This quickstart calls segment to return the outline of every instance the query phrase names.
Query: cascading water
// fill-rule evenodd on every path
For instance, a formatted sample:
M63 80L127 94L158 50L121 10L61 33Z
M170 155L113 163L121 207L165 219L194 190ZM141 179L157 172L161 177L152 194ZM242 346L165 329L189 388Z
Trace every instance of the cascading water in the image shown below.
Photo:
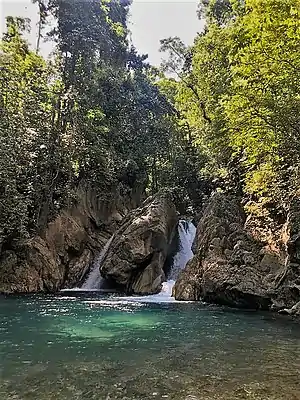
M170 274L169 279L172 280L176 280L180 272L186 265L189 260L193 257L192 246L195 236L196 232L196 228L191 221L180 220L178 225L179 243L180 249L174 257L173 263Z
M116 307L125 307L129 304L146 303L165 303L174 302L175 300L172 296L172 290L176 280L180 272L186 265L189 260L193 257L192 246L196 233L196 228L191 221L180 220L178 225L179 245L179 251L175 254L168 281L163 283L161 292L157 295L116 297L96 300L88 300L87 303L95 305L98 304L109 307L113 306ZM99 269L102 261L107 252L113 238L113 236L106 244L101 253L87 279L80 290L96 290L101 288L101 280L102 280Z
M193 257L192 246L196 233L196 228L191 221L180 220L178 225L179 245L179 249L174 257L172 267L167 281L163 283L161 292L156 295L140 296L120 297L119 300L121 304L136 302L143 303L154 303L171 302L175 301L172 295L172 290L176 280L178 277L180 272L186 265L189 260ZM95 261L90 273L81 288L70 289L66 289L62 291L92 291L101 289L101 282L103 279L100 274L100 268L102 261L106 254L113 239L113 235L105 245L97 260ZM118 301L115 296L113 300L106 300L105 300L108 305L113 301L116 305ZM104 300L99 301L103 305ZM97 303L97 301L93 301L93 303Z
M172 290L176 280L178 277L180 272L186 265L189 260L193 257L192 246L196 233L196 228L192 222L184 220L180 220L178 225L179 243L179 251L175 254L168 281L163 283L161 292L159 294L140 297L131 297L127 300L133 301L157 303L166 302L171 302L175 301L172 295Z
M193 257L192 246L196 233L196 228L192 222L184 220L180 220L178 225L179 243L179 249L174 257L172 266L168 281L163 283L163 287L161 292L156 296L171 297L172 295L172 290L176 280L178 277L181 270L184 269L188 261Z
M105 256L112 241L113 237L113 235L107 242L101 252L99 256L95 261L92 266L91 271L85 282L83 284L81 288L83 290L96 290L101 288L101 282L103 279L100 274L100 266L102 261Z

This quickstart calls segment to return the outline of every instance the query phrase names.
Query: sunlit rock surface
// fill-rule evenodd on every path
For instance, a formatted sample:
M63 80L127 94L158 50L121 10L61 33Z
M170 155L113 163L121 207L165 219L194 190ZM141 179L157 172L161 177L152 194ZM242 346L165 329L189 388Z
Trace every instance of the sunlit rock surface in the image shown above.
M136 208L144 197L145 178L136 173L135 180L131 180L129 188L128 182L117 182L115 187L109 188L101 195L87 183L82 183L77 189L77 202L68 208L62 210L58 216L46 226L42 232L34 237L7 248L3 246L0 252L0 293L44 292L54 292L63 288L71 288L81 285L89 271L94 259L98 256L113 232L118 229L121 221L131 209ZM127 173L125 170L120 180L126 180ZM126 194L121 192L121 188L126 188Z
M237 198L217 193L211 199L198 225L197 230L196 254L179 276L173 292L177 300L202 300L210 302L244 308L255 308L268 309L271 303L269 292L270 286L266 278L268 274L261 264L264 256L261 251L262 247L244 229L245 216Z
M139 209L135 210L126 217L120 228L116 233L108 250L100 268L103 277L114 281L124 289L127 293L144 294L158 293L162 289L162 284L165 280L164 266L168 252L175 230L178 220L176 210L169 192L163 192L147 199Z

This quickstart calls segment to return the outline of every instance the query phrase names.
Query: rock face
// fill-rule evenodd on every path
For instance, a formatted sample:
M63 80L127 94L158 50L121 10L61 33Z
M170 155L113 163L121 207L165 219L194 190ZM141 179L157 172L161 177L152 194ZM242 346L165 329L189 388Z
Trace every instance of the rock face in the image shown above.
M105 229L99 230L93 229L92 223L89 217L83 209L76 208L63 211L55 220L48 224L47 228L42 234L20 244L17 249L4 251L0 258L0 266L1 270L0 279L0 292L5 293L20 292L18 293L31 292L54 292L64 287L71 288L79 284L87 271L96 254L99 252L110 235Z
M87 184L82 183L78 188L77 192L78 202L70 208L62 211L60 215L47 225L46 229L39 235L29 240L18 243L17 247L5 249L0 254L0 293L52 292L56 291L62 288L70 288L80 285L90 268L92 262L102 249L106 241L120 225L120 222L129 211L140 204L144 192L145 180L135 176L131 183L131 187L121 182L101 197ZM127 174L123 173L122 179L126 178Z
M291 203L286 224L284 225L283 238L286 248L286 256L285 265L282 271L276 276L276 290L272 297L273 303L273 309L281 310L293 315L300 315L300 198L294 198Z
M174 287L173 292L177 300L203 300L209 302L243 308L266 309L270 308L271 300L269 292L271 288L269 283L281 267L275 256L270 264L271 254L265 254L262 248L244 229L245 215L237 199L217 193L211 199L201 218L197 228L196 243L195 242L196 254L180 275Z
M82 219L65 212L49 224L43 237L37 236L32 239L25 242L15 251L7 251L2 254L1 261L1 273L0 284L1 292L22 292L55 291L61 288L63 284L73 286L73 284L79 281L84 266L89 264L92 259L92 250L86 247L90 239L86 228ZM101 246L100 241L97 245Z
M151 294L158 293L161 289L162 283L165 279L164 267L169 248L173 237L178 220L176 210L170 195L167 191L166 193L160 193L147 199L139 209L135 210L126 217L120 228L115 234L114 238L102 263L100 271L102 276L114 282L128 293L143 294Z

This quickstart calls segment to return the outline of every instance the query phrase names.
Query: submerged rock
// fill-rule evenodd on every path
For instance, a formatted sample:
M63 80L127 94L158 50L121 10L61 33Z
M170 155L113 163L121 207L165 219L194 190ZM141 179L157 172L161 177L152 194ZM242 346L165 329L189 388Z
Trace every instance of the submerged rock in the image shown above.
M271 287L266 279L269 271L266 271L266 258L261 251L261 247L244 229L245 216L238 199L217 192L211 199L201 218L197 228L197 233L195 246L196 254L179 276L173 290L173 294L177 300L197 300L201 299L208 302L243 308L265 309L269 308L271 301L269 292Z
M112 242L103 260L100 268L101 274L104 278L114 281L118 285L125 289L127 293L144 294L151 294L158 293L161 289L162 283L165 279L164 267L169 248L173 237L178 220L177 213L170 194L167 192L163 192L149 198L144 202L141 208L135 210L126 217L120 228L115 234Z

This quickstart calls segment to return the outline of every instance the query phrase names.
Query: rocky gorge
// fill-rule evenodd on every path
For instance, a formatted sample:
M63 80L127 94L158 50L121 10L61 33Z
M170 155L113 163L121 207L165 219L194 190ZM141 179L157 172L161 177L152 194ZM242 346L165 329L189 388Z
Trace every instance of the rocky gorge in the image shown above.
M35 0L14 1L3 1L2 35L0 48L0 400L300 400L300 50L300 0L200 0L178 1L96 0L83 1Z
M76 207L62 212L55 220L48 224L47 228L41 235L29 240L17 249L2 251L0 263L4 272L1 276L0 289L1 293L55 292L61 289L77 287L81 285L91 269L95 259L110 237L110 243L99 268L102 277L109 283L109 287L130 294L145 295L159 293L168 276L170 264L178 246L176 236L179 214L176 210L171 191L162 191L144 200L142 186L138 185L140 190L133 189L126 198L114 195L110 200L95 201L94 191L81 188L81 200ZM194 256L180 273L173 289L173 294L176 300L185 301L202 301L239 308L270 310L293 315L299 315L300 299L300 258L299 253L300 221L299 200L292 201L287 220L281 227L280 242L274 243L260 241L253 233L251 218L246 216L243 206L237 197L223 193L214 193L208 201L201 213L193 246Z
M128 184L129 174L125 171L121 179L101 194L87 182L81 182L76 189L76 199L71 206L62 210L39 234L8 246L0 246L0 263L2 272L0 276L0 293L20 293L55 292L63 288L71 288L81 283L88 272L91 264L112 234L120 225L121 220L133 209L139 205L144 197L145 177L142 173L135 173L133 178Z

